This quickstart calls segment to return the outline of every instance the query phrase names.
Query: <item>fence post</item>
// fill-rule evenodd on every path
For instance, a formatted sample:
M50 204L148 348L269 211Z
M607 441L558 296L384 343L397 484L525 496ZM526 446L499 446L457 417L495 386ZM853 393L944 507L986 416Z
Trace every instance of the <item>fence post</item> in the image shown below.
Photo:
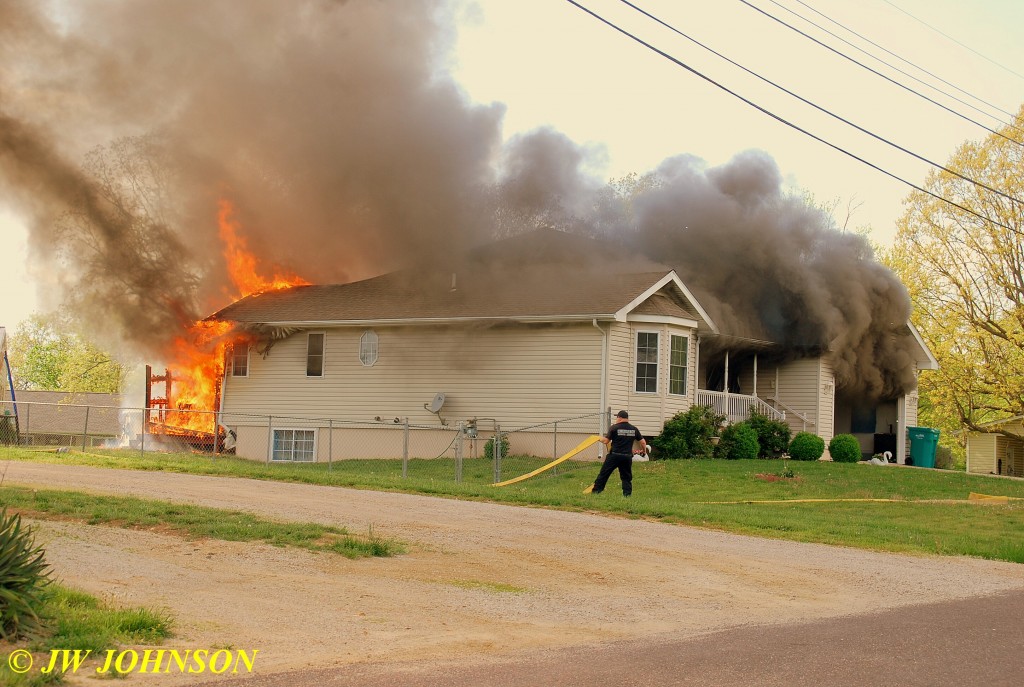
M494 473L494 483L497 483L501 481L501 432L499 424L495 424L495 433L493 439Z
M409 418L405 416L403 424L403 452L402 475L403 478L407 478L408 474L410 428Z
M329 419L328 433L328 453L329 451L328 459L329 471L332 471L333 467L333 419Z
M557 421L554 422L553 439L553 454L552 456L553 460L557 459L558 457L557 440L558 442L558 423ZM558 466L555 466L552 471L552 474L557 475L558 473Z
M268 416L268 442L266 464L269 465L271 461L271 457L273 453L273 434L272 427L273 423L272 420L273 416Z
M462 462L463 440L463 423L461 420L457 425L457 434L455 448L455 468L455 479L456 483L461 483L462 479Z
M88 437L88 427L90 406L86 405L85 408L85 415L83 431L82 448L83 453L86 452L86 445Z
M219 450L220 444L219 439L220 417L220 411L213 411L213 453L215 459L219 454Z
M31 429L30 423L31 419L31 403L27 403L25 406L25 444L26 446L30 445Z

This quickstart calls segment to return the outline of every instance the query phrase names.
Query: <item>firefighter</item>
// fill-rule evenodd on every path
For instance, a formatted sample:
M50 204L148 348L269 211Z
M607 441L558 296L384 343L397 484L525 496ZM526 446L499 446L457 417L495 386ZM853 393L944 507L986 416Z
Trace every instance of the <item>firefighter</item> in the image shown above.
M616 416L616 421L610 427L606 436L599 440L610 448L598 476L594 482L591 493L597 494L603 491L612 472L618 468L622 485L623 495L628 498L632 492L632 475L633 443L639 440L642 452L647 452L647 444L639 429L628 422L628 411L620 410Z

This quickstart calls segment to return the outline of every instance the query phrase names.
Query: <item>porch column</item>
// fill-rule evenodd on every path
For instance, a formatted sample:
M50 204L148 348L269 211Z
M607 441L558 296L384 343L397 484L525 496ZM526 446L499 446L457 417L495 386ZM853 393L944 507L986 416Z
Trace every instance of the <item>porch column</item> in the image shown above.
M906 395L899 397L897 404L897 429L896 433L897 443L897 447L896 456L898 464L905 464L906 454L906 440L907 436L906 417Z
M696 342L695 344L694 367L694 393L693 397L695 403L696 400L696 391L702 388L702 384L700 373L700 336L698 332L695 337ZM706 387L706 379L703 383Z
M757 385L758 363L758 355L755 353L753 361L753 387L752 394L756 399L757 395Z
M728 421L730 413L729 412L729 365L730 357L728 349L725 355L724 389L724 400L726 420Z

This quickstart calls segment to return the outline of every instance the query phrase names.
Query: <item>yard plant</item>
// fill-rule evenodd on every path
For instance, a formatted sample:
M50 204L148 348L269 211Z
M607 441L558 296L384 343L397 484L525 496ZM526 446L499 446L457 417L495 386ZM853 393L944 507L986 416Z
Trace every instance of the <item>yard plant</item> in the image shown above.
M859 442L853 435L847 434L840 434L833 437L830 441L828 446L831 457L834 462L843 462L847 463L858 462L861 458L861 450Z
M724 423L725 417L704 406L693 406L688 410L677 414L665 422L663 432L652 440L653 455L661 459L696 458L713 458L715 446L712 439L718 435L720 426Z
M744 459L753 459L758 457L760 448L756 430L744 421L727 426L722 432L720 440L714 451L715 457L733 460Z
M804 461L817 461L822 457L825 447L824 440L816 435L806 432L798 432L793 438L789 447L789 455L793 460Z
M791 438L791 431L789 425L782 421L773 419L759 412L752 406L747 424L756 431L759 447L759 458L778 458L788 450Z
M44 550L36 544L31 528L23 526L20 514L9 514L5 507L0 513L0 637L7 639L35 632L40 629L39 611L42 593L50 582L50 566L46 563Z

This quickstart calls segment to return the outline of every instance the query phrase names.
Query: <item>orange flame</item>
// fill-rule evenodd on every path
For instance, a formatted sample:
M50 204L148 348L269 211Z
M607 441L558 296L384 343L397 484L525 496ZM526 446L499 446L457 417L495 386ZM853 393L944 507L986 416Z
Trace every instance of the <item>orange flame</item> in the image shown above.
M218 219L220 238L223 244L223 252L230 277L238 291L237 296L241 297L310 283L294 274L275 273L272 279L265 279L258 272L258 260L248 248L247 241L239 233L241 226L237 220L233 219L234 207L230 201L223 199L219 201Z
M250 343L245 336L233 331L233 326L230 322L202 320L196 323L186 332L174 340L169 368L173 381L169 410L165 415L166 425L204 432L216 432L213 414L175 411L216 411L220 382L224 374L225 355L231 345L246 345ZM222 199L218 207L219 236L223 245L223 254L229 276L237 291L234 297L238 298L310 283L301 277L275 270L273 278L267 279L259 273L260 261L248 248L247 242L241 234L241 224L233 217L235 209L230 201Z

